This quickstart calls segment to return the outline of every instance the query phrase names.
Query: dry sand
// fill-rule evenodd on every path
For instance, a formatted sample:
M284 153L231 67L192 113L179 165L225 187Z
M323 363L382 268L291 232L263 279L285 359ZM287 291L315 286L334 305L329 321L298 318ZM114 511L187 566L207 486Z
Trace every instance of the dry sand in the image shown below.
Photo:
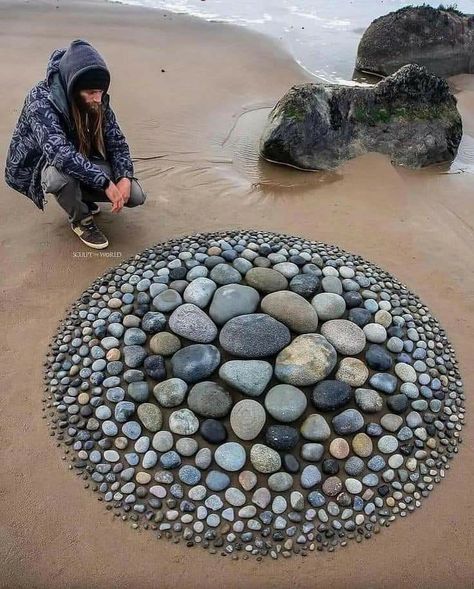
M1 105L0 142L5 153L26 92L44 76L47 60L53 48L66 46L74 38L86 38L102 52L112 72L111 101L136 159L137 174L149 196L145 206L118 214L103 213L99 220L111 243L108 251L127 257L161 240L189 233L240 227L272 230L332 243L362 255L394 274L422 298L444 326L457 351L468 399L473 388L474 276L474 175L445 175L436 170L413 172L394 168L385 157L371 154L350 162L334 174L303 173L256 160L256 143L268 110L291 85L310 79L275 42L235 27L123 5L92 2L47 0L40 2L0 2ZM96 277L121 260L100 255L77 257L84 250L65 222L65 216L52 197L43 214L25 197L2 185L0 199L2 279L1 391L0 586L11 588L166 588L245 587L420 588L473 587L474 463L472 419L469 415L461 450L443 482L423 504L423 508L367 542L334 552L275 562L233 561L154 539L152 532L136 532L113 517L66 467L41 417L42 364L48 343L66 308ZM474 134L474 84L470 75L454 79L466 131Z

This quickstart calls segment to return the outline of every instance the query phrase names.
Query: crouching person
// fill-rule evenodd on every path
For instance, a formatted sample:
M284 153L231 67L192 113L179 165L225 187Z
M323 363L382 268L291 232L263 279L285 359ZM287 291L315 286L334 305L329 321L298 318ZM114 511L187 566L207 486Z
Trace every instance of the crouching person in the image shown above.
M67 49L56 49L50 56L45 79L32 88L26 98L8 150L5 172L5 179L8 185L28 197L43 211L47 194L52 194L67 214L71 228L86 245L97 250L108 247L108 240L95 223L94 216L101 211L96 202L111 202L113 212L120 212L123 207L133 207L145 203L146 195L135 176L129 147L109 103L110 98L107 92L110 82L110 74L102 56L87 42L77 38Z

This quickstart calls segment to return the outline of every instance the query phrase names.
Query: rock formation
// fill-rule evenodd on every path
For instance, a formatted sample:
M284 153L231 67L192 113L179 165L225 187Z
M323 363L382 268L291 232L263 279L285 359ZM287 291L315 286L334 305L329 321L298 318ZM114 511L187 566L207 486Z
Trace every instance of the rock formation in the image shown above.
M365 32L359 44L356 67L360 70L385 75L392 74L405 64L413 63L424 66L431 72L444 77L462 73L474 73L474 15L466 15L452 8L441 7L433 8L429 6L406 7L374 20Z
M295 85L283 96L271 111L260 141L260 153L267 160L308 170L332 170L345 161L368 152L378 152L390 155L392 163L414 168L423 167L434 163L452 160L455 156L462 136L462 121L456 106L456 99L450 91L446 81L428 72L425 68L415 65L407 65L374 86L346 86L327 83Z

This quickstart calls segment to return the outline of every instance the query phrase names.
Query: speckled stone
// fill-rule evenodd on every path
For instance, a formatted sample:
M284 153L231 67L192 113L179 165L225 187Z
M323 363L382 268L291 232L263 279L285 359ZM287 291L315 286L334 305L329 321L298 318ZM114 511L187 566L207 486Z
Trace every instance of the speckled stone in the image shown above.
M297 386L306 386L315 384L328 376L335 366L337 362L337 355L336 351L330 343L322 336L318 334L304 334L295 338L290 345L280 352L277 357L275 363L275 374L277 378L283 382Z
M348 356L357 355L364 349L366 342L366 338L362 329L352 322L344 319L335 319L323 323L320 330L321 334L330 342L339 353Z

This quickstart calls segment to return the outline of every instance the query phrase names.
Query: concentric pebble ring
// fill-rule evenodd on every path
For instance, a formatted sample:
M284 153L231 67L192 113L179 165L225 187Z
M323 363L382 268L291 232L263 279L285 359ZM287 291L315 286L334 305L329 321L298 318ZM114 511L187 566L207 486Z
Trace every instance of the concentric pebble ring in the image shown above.
M443 477L457 451L464 418L464 393L452 345L426 306L398 280L374 265L335 246L286 235L244 230L194 235L155 245L107 272L79 297L60 323L45 360L44 416L69 465L110 511L133 526L188 546L199 546L232 558L279 558L314 551L332 551L352 538L359 542L415 510Z

